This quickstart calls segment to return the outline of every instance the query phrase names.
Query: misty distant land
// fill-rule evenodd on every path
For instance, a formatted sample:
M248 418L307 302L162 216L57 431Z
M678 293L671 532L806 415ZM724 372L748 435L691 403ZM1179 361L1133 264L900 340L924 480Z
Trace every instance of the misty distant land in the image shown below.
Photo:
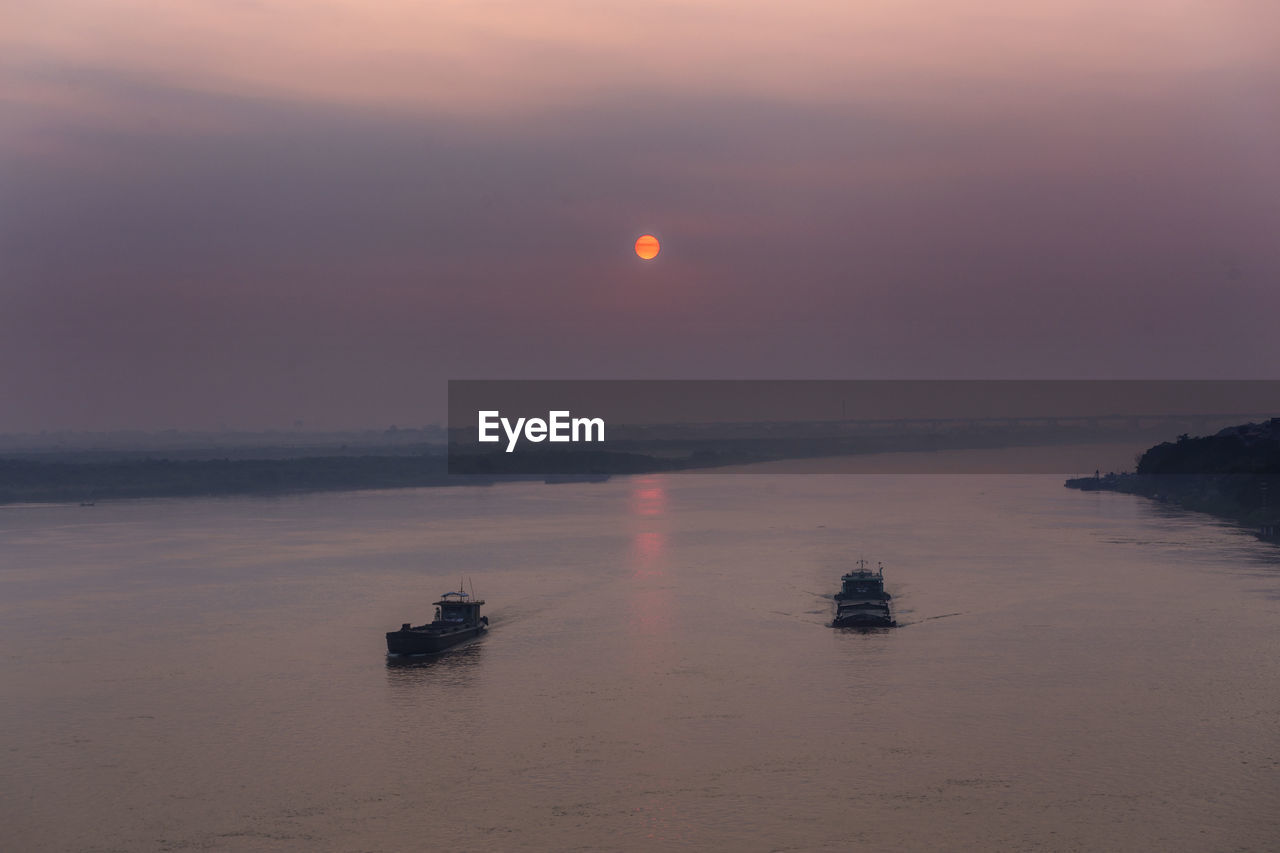
M944 425L922 430L884 429L874 433L811 423L762 424L753 431L738 424L677 429L663 436L631 437L609 442L609 450L477 452L475 446L446 445L446 431L436 426L341 433L305 433L299 430L252 433L70 433L0 437L0 504L31 503L93 504L99 501L141 498L286 494L323 491L485 485L504 481L605 479L609 475L712 468L769 461L887 453L1080 444L1167 437L1168 424L1120 425L1101 430L1047 421L1037 425ZM1151 484L1161 443L1146 452L1135 475L1113 475L1070 482L1074 487L1160 494ZM1254 523L1262 517L1244 496L1243 502L1199 501L1209 511ZM1221 452L1222 442L1212 464L1239 468L1245 463ZM1267 456L1252 473L1275 473L1280 467Z

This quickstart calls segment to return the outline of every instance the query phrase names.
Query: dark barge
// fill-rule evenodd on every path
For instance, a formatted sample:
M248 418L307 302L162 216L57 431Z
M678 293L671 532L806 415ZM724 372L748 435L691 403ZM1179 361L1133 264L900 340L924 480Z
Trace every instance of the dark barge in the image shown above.
M835 594L835 613L831 626L837 628L882 628L897 627L891 608L891 595L884 590L883 564L874 572L867 568L865 560L859 559L856 569L842 576L841 590Z
M436 609L434 622L416 627L404 622L400 630L386 633L388 654L398 656L436 654L467 640L481 635L488 630L488 618L480 615L480 608L486 602L474 598L465 592L446 592L435 604Z

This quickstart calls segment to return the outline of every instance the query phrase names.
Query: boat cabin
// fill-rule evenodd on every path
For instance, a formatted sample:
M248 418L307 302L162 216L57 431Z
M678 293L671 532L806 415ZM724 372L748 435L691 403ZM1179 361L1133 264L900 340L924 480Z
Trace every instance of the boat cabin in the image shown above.
M480 609L485 602L481 599L474 599L465 592L449 592L442 595L440 600L435 603L435 621L439 622L466 625L476 624L481 622Z
M885 599L889 598L884 589L883 564L879 565L876 571L872 571L866 567L866 561L860 559L857 563L858 568L843 575L841 579L842 587L836 598L841 599Z

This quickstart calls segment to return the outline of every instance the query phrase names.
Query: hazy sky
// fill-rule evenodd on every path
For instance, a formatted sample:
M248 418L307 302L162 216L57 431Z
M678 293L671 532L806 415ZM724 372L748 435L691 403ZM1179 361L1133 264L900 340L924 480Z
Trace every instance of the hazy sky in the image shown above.
M71 429L417 425L442 419L446 378L1277 378L1280 366L1280 5L1273 0L1066 0L656 3L315 0L48 0L0 4L0 431ZM646 230L664 241L657 261L639 262L630 246Z

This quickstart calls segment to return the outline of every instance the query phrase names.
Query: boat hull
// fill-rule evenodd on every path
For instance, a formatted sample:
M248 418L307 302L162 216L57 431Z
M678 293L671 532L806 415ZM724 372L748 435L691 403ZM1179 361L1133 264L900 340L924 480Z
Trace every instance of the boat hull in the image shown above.
M887 599L885 600L866 600L855 602L839 602L832 622L832 628L886 628L897 627Z
M889 628L896 627L896 621L890 617L859 614L834 619L831 626L835 628Z
M481 625L474 625L447 631L418 630L410 628L386 633L388 655L414 655L437 654L470 639L477 637L485 633L487 626Z

